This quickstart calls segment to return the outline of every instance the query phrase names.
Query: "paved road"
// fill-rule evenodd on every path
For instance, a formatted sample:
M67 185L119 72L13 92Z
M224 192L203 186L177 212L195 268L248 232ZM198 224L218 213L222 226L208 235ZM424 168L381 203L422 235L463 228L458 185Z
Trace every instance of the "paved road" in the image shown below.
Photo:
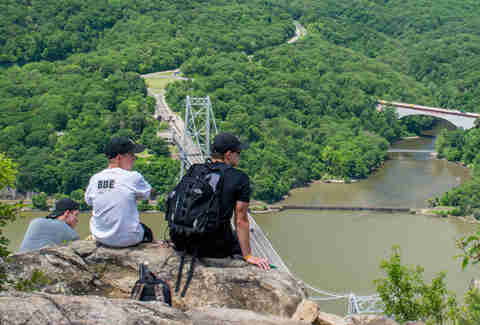
M189 160L190 164L203 162L202 156L198 148L190 137L185 137L185 124L182 118L176 113L171 110L165 100L164 92L157 94L150 89L148 89L148 95L155 97L156 105L154 116L157 120L159 117L162 121L166 121L168 124L168 132L159 132L158 135L169 141L173 142L180 147L180 150L188 154L187 159ZM144 75L141 77L145 77L148 75Z

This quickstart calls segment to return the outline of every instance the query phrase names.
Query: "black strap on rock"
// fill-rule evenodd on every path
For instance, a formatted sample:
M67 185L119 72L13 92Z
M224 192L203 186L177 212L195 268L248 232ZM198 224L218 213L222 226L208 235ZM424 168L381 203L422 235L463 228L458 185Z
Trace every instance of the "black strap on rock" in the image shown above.
M182 252L181 253L181 258L179 266L178 274L176 283L175 292L178 293L180 284L181 281L183 268L185 260L185 251L184 251Z
M196 255L198 254L194 254L191 261L189 273L187 279L187 280L181 294L181 297L184 297L188 288L193 277L194 268L195 262L197 258Z

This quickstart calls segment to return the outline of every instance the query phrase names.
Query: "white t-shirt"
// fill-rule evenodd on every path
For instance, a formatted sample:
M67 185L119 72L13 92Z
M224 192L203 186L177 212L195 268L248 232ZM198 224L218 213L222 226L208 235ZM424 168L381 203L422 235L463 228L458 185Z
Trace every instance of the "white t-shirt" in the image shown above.
M150 184L146 181L140 173L119 168L108 168L96 174L91 177L85 195L85 200L88 205L93 206L93 214L90 220L90 230L95 239L106 245L116 247L125 247L137 244L142 241L144 234L143 228L140 224L139 215L136 202L136 198L149 199L151 188Z

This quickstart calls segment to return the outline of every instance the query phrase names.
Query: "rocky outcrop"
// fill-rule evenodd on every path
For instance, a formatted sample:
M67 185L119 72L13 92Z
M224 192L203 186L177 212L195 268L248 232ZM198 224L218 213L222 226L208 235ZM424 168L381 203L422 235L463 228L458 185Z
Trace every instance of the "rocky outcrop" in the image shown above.
M301 302L297 308L297 309L292 318L295 320L298 320L303 321L309 323L314 323L319 314L319 308L318 304L310 300L305 299Z
M66 246L47 247L37 251L12 255L1 265L6 268L11 285L8 290L0 294L0 324L101 324L129 325L138 324L196 324L278 325L397 325L392 320L376 316L354 316L347 319L320 311L316 303L308 299L304 285L287 273L276 270L264 271L241 260L227 259L201 259L196 265L192 281L185 297L181 297L172 290L173 309L160 302L141 302L129 299L131 289L138 278L138 263L147 263L150 269L174 287L177 277L180 258L173 249L156 244L143 244L133 248L115 249L99 246L93 241L76 241ZM185 282L190 265L188 257L185 263L182 286ZM22 292L18 290L35 292Z
M37 290L44 293L80 296L96 296L108 298L128 298L132 287L137 279L138 263L147 262L150 269L173 286L176 280L180 258L172 249L153 244L144 244L133 248L115 249L99 247L92 241L76 241L67 246L48 247L34 252L13 255L6 264L8 278L22 287ZM185 311L200 308L220 308L239 309L274 315L279 317L290 318L296 310L297 306L307 295L303 285L288 274L277 270L263 271L240 260L223 260L205 259L196 264L194 276L184 299L174 294L173 307ZM185 279L190 265L187 257L183 279ZM29 297L43 302L47 298ZM26 281L33 277L34 281Z
M86 325L133 325L142 324L201 325L224 324L253 325L306 325L290 319L264 315L250 311L234 309L210 308L195 309L187 312L171 308L160 302L141 302L128 299L110 299L93 296L71 296L34 293L5 292L0 294L0 324L16 325L25 324Z

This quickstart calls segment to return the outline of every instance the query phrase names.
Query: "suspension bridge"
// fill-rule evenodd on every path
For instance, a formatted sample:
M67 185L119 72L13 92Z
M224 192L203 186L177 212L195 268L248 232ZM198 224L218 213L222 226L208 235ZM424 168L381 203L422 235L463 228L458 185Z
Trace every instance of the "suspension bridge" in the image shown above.
M210 155L210 138L218 133L212 108L210 97L186 97L185 106L185 123L169 109L162 95L155 97L157 101L157 114L161 115L168 123L171 134L170 140L177 146L180 154L181 164L180 177L192 164L204 162ZM353 293L338 293L327 291L317 288L302 281L315 296L309 298L315 301L342 301L346 304L347 316L365 313L381 313L383 309L379 295L359 296ZM281 271L286 272L300 281L289 268L275 249L261 228L249 213L250 238L253 255L267 259Z

